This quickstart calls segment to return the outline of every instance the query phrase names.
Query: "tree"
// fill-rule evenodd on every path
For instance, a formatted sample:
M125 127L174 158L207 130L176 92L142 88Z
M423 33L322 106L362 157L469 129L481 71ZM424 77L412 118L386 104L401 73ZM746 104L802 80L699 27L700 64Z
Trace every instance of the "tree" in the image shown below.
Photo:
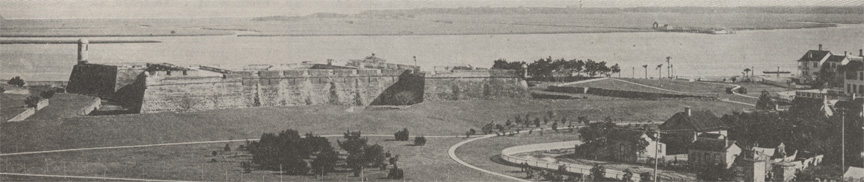
M610 66L610 71L613 73L617 73L619 74L618 77L621 77L620 73L621 71L620 67L616 62L616 64L611 67Z
M30 96L26 98L24 102L29 107L37 107L37 105L42 99L41 97L37 96Z
M338 154L332 149L334 148L331 148L320 151L315 158L311 163L312 169L315 174L326 175L330 172L334 171L334 168L338 159Z
M23 87L25 85L25 81L24 80L19 77L21 76L15 76L6 83L20 87Z
M409 139L409 132L406 127L402 129L404 130L398 131L395 133L394 134L395 140L400 141L408 141Z
M422 146L426 144L426 138L423 136L417 136L419 137L415 137L414 144L416 146Z
M227 152L232 150L231 149L231 148L229 144L227 143L226 143L223 149L223 150Z
M759 99L756 104L756 108L762 110L775 110L775 104L771 97L770 93L767 91L762 91L760 96Z
M310 170L306 161L312 157L312 153L328 149L332 149L332 147L323 147L313 144L326 142L326 138L314 136L310 132L306 138L301 137L297 131L288 129L277 134L269 133L264 133L259 141L255 141L251 142L247 145L247 149L252 156L252 162L258 164L264 169L273 170L282 170L290 174L307 174Z
M594 164L594 165L590 170L590 174L592 179L596 181L606 181L605 178L605 174L606 172L605 167L599 164Z

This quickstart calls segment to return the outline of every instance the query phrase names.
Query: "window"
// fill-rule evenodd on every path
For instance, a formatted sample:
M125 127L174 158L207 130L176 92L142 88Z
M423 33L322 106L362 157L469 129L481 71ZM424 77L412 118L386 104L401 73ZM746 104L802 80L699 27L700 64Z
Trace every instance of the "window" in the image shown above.
M846 84L846 89L847 93L853 93L851 90L851 86L850 85L852 84Z
M815 67L813 68L818 67L818 62L813 62L813 67Z
M860 93L864 92L864 85L858 85L858 90L859 92L857 93L862 94Z
M859 78L859 80L864 80L864 72L858 72Z

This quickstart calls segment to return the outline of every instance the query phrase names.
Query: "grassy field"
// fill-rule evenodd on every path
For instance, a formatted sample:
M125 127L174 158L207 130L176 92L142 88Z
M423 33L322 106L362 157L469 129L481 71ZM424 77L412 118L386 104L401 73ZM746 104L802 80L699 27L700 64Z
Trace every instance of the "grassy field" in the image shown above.
M0 126L0 143L5 144L0 150L5 153L15 152L89 147L146 144L252 138L258 138L262 132L274 132L290 128L303 132L313 132L325 134L337 134L349 129L354 130L361 130L365 133L392 133L403 128L408 128L412 134L423 135L461 135L470 128L478 129L483 125L492 121L499 123L525 113L540 113L551 111L561 114L585 116L592 120L599 120L606 117L613 117L621 120L654 121L664 121L684 107L689 107L700 110L710 110L717 114L741 111L740 105L715 101L685 101L671 100L655 101L633 100L479 100L422 103L406 109L396 110L363 110L357 107L354 112L346 111L349 107L337 106L263 107L259 108L232 109L184 113L167 113L77 117L64 119L63 122L40 121L17 123L5 123Z
M250 174L243 174L239 162L248 160L249 156L237 151L222 152L223 143L198 145L154 147L150 148L69 152L65 153L2 157L4 163L3 172L46 174L61 174L79 176L98 176L132 178L209 181L240 181L242 176L244 181L277 181L281 179L285 181L315 181L322 180L316 176L290 175L281 176L270 171L255 170ZM408 142L390 141L391 137L370 137L370 142L379 144L392 153L400 155L399 167L405 170L407 181L498 181L503 179L464 167L450 159L447 154L447 149L452 145L464 139L462 138L430 138L426 146L407 146ZM354 177L342 167L338 167L340 171L326 176L322 181L358 181L359 177ZM387 173L378 169L368 169L363 173L371 181L392 181L384 178ZM68 181L61 178L22 178L6 176L0 176L0 180L7 181L25 180L30 181ZM243 142L233 142L231 146L243 145ZM216 157L211 155L211 151L220 151ZM329 138L335 147L336 138ZM210 162L213 158L218 162ZM345 166L340 161L339 166Z

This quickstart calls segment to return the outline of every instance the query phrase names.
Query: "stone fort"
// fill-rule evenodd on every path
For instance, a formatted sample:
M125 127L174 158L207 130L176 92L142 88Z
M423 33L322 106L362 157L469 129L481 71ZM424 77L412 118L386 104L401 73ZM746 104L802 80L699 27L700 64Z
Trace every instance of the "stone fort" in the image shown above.
M66 92L97 96L119 104L135 112L145 113L198 111L218 109L269 106L319 105L321 104L366 106L371 105L408 105L426 101L519 98L530 98L524 75L520 75L514 70L452 70L444 72L421 72L418 66L387 63L374 55L358 60L349 60L345 66L333 65L330 59L327 64L285 64L277 66L267 65L250 65L241 70L232 70L208 66L184 67L166 63L103 64L89 63L88 58L89 41L81 39L78 44L78 61L71 74Z

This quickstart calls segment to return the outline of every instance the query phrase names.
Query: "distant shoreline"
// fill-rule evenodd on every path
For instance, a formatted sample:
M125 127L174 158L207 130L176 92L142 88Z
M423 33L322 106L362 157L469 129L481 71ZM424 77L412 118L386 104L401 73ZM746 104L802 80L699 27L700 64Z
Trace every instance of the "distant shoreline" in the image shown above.
M222 36L235 35L232 33L220 33L218 34L146 34L148 35L142 34L137 34L115 35L0 35L0 38L52 38L75 37L184 37L207 36Z
M76 40L0 40L0 44L76 44L79 42ZM94 40L88 42L91 44L112 44L133 43L162 43L161 41L149 40Z

